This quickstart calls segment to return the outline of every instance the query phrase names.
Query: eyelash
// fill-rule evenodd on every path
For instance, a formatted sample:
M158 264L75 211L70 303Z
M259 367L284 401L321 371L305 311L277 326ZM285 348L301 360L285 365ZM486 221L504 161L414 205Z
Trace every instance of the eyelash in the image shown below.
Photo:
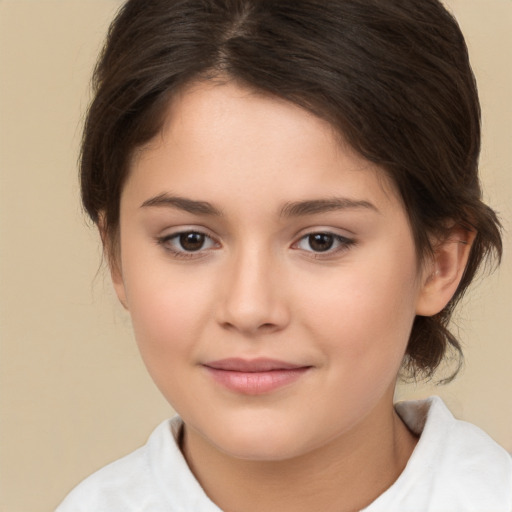
M355 239L350 239L341 235L327 231L316 231L308 233L300 238L299 240L292 245L292 248L297 248L301 242L309 240L309 244L311 244L311 237L318 236L325 236L330 238L334 247L331 246L324 251L304 251L310 253L310 256L316 259L327 258L331 257L347 250L356 244Z
M180 237L187 235L198 235L209 241L214 245L221 245L214 238L203 232L198 230L187 230L156 238L157 243L161 246L175 258L180 259L200 258L205 256L213 247L205 248L201 247L195 251L179 250L172 247L171 242L177 240L180 244ZM304 250L304 252L310 253L310 256L316 259L327 258L339 253L346 251L352 246L356 244L355 240L327 231L316 231L305 234L292 244L291 248L300 250L299 243L309 240L311 244L311 237L318 236L323 236L330 237L335 248L329 247L324 251Z
M203 232L198 230L187 230L156 238L157 243L163 247L167 252L171 253L174 258L181 259L199 258L206 256L205 251L209 251L211 248L205 250L202 247L195 251L179 250L174 249L171 244L173 240L178 240L178 244L181 237L187 235L198 235L202 237L206 240L210 240L213 244L220 245L215 239Z

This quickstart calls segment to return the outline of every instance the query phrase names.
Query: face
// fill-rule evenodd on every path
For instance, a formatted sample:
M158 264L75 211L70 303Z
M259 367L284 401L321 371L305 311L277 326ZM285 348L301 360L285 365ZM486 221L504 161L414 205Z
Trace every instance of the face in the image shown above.
M163 131L135 156L121 199L119 271L113 273L117 293L130 312L138 345L153 380L192 431L221 452L247 459L282 459L300 455L360 429L368 417L377 422L391 411L393 386L404 354L421 291L421 280L410 225L396 192L379 169L342 144L328 124L292 104L230 84L197 84L189 87L171 102Z

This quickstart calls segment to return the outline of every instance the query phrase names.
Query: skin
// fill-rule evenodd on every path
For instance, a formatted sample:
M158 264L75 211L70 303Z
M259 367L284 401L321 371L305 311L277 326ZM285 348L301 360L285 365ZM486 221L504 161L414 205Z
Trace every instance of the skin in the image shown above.
M327 123L288 102L255 93L230 81L222 85L209 83L192 84L170 102L164 130L135 156L121 197L119 254L111 267L116 293L131 315L135 334L143 359L156 385L185 421L183 451L189 465L210 498L226 511L358 510L366 506L393 483L403 469L417 441L394 412L392 399L396 378L416 314L433 314L442 308L454 292L468 255L463 244L440 244L435 261L419 265L407 216L395 189L380 170L345 145ZM238 393L216 382L204 364L233 357L249 360L266 357L308 368L298 379L269 393ZM200 232L198 250L186 251L179 233ZM325 233L332 248L320 252L311 234Z

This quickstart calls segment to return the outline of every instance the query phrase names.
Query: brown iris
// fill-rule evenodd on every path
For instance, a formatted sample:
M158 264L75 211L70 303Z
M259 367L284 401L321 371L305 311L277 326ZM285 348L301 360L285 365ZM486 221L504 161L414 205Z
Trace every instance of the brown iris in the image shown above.
M205 235L200 233L192 232L184 233L180 234L179 238L179 242L181 246L184 250L192 252L200 250L203 246L205 242Z
M317 252L324 252L332 248L334 241L333 235L322 233L317 233L308 236L308 242L311 248L312 249Z

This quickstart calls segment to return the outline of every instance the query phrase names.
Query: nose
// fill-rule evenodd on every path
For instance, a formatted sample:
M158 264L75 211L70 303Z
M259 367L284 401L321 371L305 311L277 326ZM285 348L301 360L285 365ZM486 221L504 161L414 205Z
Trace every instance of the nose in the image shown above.
M262 249L254 248L245 250L242 254L233 257L223 280L223 296L218 312L218 321L224 328L237 331L245 335L254 335L273 332L281 330L288 325L290 317L288 305L285 298L286 292L285 279L273 258Z

